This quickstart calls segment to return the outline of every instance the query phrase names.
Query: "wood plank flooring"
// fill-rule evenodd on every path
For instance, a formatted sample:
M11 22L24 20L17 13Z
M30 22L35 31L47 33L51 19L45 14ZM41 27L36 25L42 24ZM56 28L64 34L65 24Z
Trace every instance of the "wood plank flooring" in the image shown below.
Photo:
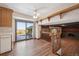
M14 47L12 51L8 53L2 54L2 56L54 56L56 55L52 53L51 45L50 42L48 42L44 40L40 39L41 40L32 39L27 41L22 41L15 43Z
M12 51L1 55L2 56L56 56L56 55L52 53L51 44L51 43L41 39L40 40L32 39L31 40L25 41L16 42ZM62 50L61 49L62 56L79 56L79 39L69 38L62 38L61 41L61 48Z
M62 54L62 55L67 56L79 56L79 39L73 38L63 38L61 41Z

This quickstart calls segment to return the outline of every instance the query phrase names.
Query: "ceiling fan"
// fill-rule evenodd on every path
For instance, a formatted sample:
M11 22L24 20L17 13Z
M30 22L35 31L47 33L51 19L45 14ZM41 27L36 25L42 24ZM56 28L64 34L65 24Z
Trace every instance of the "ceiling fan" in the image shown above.
M47 8L48 7L42 7L40 8L34 9L33 12L33 17L34 19L38 19L40 17L40 13L37 11L42 10L43 10Z

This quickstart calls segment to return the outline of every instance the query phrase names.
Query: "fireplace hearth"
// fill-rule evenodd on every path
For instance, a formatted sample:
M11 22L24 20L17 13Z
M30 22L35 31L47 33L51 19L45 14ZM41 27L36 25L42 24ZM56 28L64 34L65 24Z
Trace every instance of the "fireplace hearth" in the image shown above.
M70 33L69 32L68 37L75 37L74 33Z

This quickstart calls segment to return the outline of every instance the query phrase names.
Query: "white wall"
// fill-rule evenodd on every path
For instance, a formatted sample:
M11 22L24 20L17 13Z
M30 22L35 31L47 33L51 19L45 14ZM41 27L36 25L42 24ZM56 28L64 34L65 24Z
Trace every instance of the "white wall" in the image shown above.
M40 38L40 35L41 27L37 22L36 24L36 28L35 26L36 30L35 34L36 32L36 38Z
M34 21L31 16L25 15L21 13L17 12L15 12L13 13L12 26L12 41L15 41L15 18L17 20L21 20L30 21ZM32 33L33 35L35 34L33 33Z
M15 42L15 19L13 17L12 22L12 41Z
M79 9L74 10L63 14L62 15L62 19L59 18L61 17L55 17L57 18L53 17L51 18L52 22L51 24L56 24L67 23L74 22L78 22L79 20Z
M59 15L58 15L51 18L50 17L50 21L49 21L46 19L42 21L43 22L39 24L42 25L43 24L44 25L57 24L65 23L74 22L78 22L79 20L79 9L77 9L72 11L71 11L67 13L62 14L62 18L61 20Z
M67 13L63 14L63 19L72 19L79 18L79 9L74 10Z
M45 24L49 22L48 19L44 19L46 20L43 20L41 24L43 24L41 25Z
M14 12L13 14L13 18L25 20L33 21L35 20L31 17L33 16L29 16L18 12Z

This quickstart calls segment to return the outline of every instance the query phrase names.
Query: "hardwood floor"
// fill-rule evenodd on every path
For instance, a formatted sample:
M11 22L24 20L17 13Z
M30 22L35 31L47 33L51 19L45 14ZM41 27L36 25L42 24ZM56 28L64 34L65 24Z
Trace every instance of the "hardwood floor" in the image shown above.
M67 56L79 56L79 39L69 38L63 38L61 41L62 53L62 55Z
M22 41L15 43L14 47L12 51L8 53L2 54L2 56L56 56L52 53L51 46L50 42L44 41L46 40L40 40L42 39L38 40L35 39L35 41L33 38L32 40L24 41Z
M41 39L40 40L32 39L33 40L24 41L16 42L12 51L1 55L2 56L58 56L54 54L53 55L51 47L51 43ZM61 49L61 55L64 56L79 56L79 39L69 38L62 38L61 41L61 47L62 51Z

